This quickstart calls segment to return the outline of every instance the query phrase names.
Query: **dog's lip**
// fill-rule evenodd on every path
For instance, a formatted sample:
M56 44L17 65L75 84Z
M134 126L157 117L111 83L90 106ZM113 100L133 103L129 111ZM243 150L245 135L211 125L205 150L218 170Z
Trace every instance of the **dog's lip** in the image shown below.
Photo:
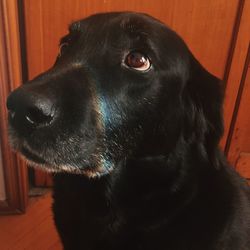
M20 153L26 157L27 159L32 161L33 162L40 164L45 164L47 163L44 159L37 155L32 152L25 147L23 145L20 150Z

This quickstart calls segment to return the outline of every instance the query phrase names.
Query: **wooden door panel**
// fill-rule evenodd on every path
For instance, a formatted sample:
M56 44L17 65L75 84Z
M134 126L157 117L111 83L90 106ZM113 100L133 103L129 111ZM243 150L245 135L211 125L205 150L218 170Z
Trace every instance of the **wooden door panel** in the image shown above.
M246 61L247 72L245 76L243 75L241 90L239 94L238 99L239 103L238 110L236 110L237 114L235 114L236 118L233 131L228 157L229 160L244 177L250 179L250 69L249 65L250 57L250 50L249 48L248 57Z
M0 141L1 159L4 175L5 193L6 199L0 201L0 214L21 213L25 211L28 203L28 185L26 164L22 161L18 155L14 153L10 146L8 135L8 120L7 122L8 112L6 106L6 100L10 92L19 86L22 78L21 67L20 39L19 35L18 16L17 4L16 0L2 0L0 3Z
M232 38L234 31L234 26L238 12L239 0L219 0L215 1L185 0L155 0L153 1L143 0L65 0L23 0L25 21L28 71L29 79L31 79L43 71L49 68L54 63L58 50L59 39L67 33L67 27L72 21L83 18L97 12L116 11L122 11L129 10L147 13L161 20L181 35L199 61L211 72L220 78L224 78L224 73L231 45ZM35 173L36 183L40 185L48 184L48 178L39 172Z
M241 175L250 180L250 153L242 152L241 152L236 162L236 169Z
M227 69L228 73L225 73L225 77L224 77L227 81L225 94L224 109L224 135L221 141L221 147L225 148L225 152L228 153L231 141L231 133L232 129L231 122L234 118L235 114L234 113L235 107L237 104L237 98L241 88L242 74L243 76L246 66L246 59L249 47L250 35L250 1L241 1L238 16L235 27L235 37L234 35L232 45L233 49L231 54L232 58L229 57L229 61Z

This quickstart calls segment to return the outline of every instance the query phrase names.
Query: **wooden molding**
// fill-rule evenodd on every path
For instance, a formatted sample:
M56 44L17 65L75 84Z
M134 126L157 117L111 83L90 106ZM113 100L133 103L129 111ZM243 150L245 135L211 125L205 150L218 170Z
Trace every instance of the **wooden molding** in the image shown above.
M1 145L4 176L6 192L6 201L0 203L0 213L19 213L24 212L27 204L28 196L28 191L27 170L24 164L16 154L12 152L8 142L7 128L7 116L6 101L7 97L12 90L19 86L22 81L21 67L20 44L19 33L17 0L2 0L0 3L0 83L0 127Z
M229 59L230 61L227 69L226 70L226 75L223 79L227 81L225 92L224 115L224 125L225 123L224 135L221 141L221 145L224 149L226 154L228 154L231 141L231 136L233 129L233 117L235 113L235 109L237 102L237 98L239 90L241 85L242 77L244 71L248 50L250 38L250 31L249 27L250 19L250 1L241 0L240 3L239 13L239 17L236 21L238 24L234 33L232 54Z
M241 152L236 162L236 170L241 173L241 175L245 177L246 179L250 179L250 153L245 152Z

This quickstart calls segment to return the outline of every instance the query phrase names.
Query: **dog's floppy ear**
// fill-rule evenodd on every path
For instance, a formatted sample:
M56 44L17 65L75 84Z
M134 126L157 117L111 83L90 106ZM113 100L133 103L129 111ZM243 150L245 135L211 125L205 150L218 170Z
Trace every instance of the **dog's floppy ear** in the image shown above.
M189 78L187 83L185 87L183 98L185 98L184 105L184 110L190 131L186 131L188 134L193 133L193 139L203 144L205 150L209 157L215 165L217 165L214 158L216 158L217 148L219 141L223 133L223 129L222 108L223 97L222 84L220 80L214 76L204 69L196 59L192 56L190 64Z

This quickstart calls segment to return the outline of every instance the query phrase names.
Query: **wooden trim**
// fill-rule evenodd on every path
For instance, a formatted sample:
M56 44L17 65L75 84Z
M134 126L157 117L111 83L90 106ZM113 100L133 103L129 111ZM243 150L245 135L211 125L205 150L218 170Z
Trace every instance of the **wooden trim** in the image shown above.
M19 86L22 81L20 49L18 19L18 15L17 0L2 0L0 3L0 83L0 128L1 144L2 156L6 193L6 201L0 203L0 213L20 213L25 211L28 199L28 185L27 170L25 165L16 154L12 152L8 144L7 127L7 120L6 99L11 90L12 90Z
M25 20L24 5L23 0L16 0L17 2L18 14L19 30L20 50L21 58L22 76L23 83L29 82L28 81L28 73L27 54L26 35L26 31Z
M242 16L245 0L239 0L237 13L233 29L231 41L226 65L223 78L223 82L226 83L228 82L228 78L230 73L230 69L232 64L232 61L236 44L237 39L239 31L240 24ZM226 84L224 87L226 88Z
M235 164L236 168L236 169L244 178L249 179L250 179L250 153L248 152L241 152L238 157Z
M244 88L249 66L250 58L250 43L248 49L248 50L244 66L240 83L236 99L235 104L234 110L232 115L232 119L229 130L228 135L227 141L225 149L225 152L229 158L229 161L231 157L229 156L230 148L234 131L236 122L238 116L238 112L240 107L240 103L241 101L242 95Z
M236 40L232 39L235 44L233 54L229 58L231 61L230 66L227 67L226 72L229 75L224 77L227 78L227 83L225 91L224 116L224 135L222 139L220 144L224 149L227 155L230 143L230 129L233 119L234 110L236 103L242 77L245 65L250 38L250 32L249 28L250 18L250 1L243 1L244 4L243 9L239 8L239 19L235 20L240 24L234 28L238 28L238 31L235 31L233 35L237 35Z

